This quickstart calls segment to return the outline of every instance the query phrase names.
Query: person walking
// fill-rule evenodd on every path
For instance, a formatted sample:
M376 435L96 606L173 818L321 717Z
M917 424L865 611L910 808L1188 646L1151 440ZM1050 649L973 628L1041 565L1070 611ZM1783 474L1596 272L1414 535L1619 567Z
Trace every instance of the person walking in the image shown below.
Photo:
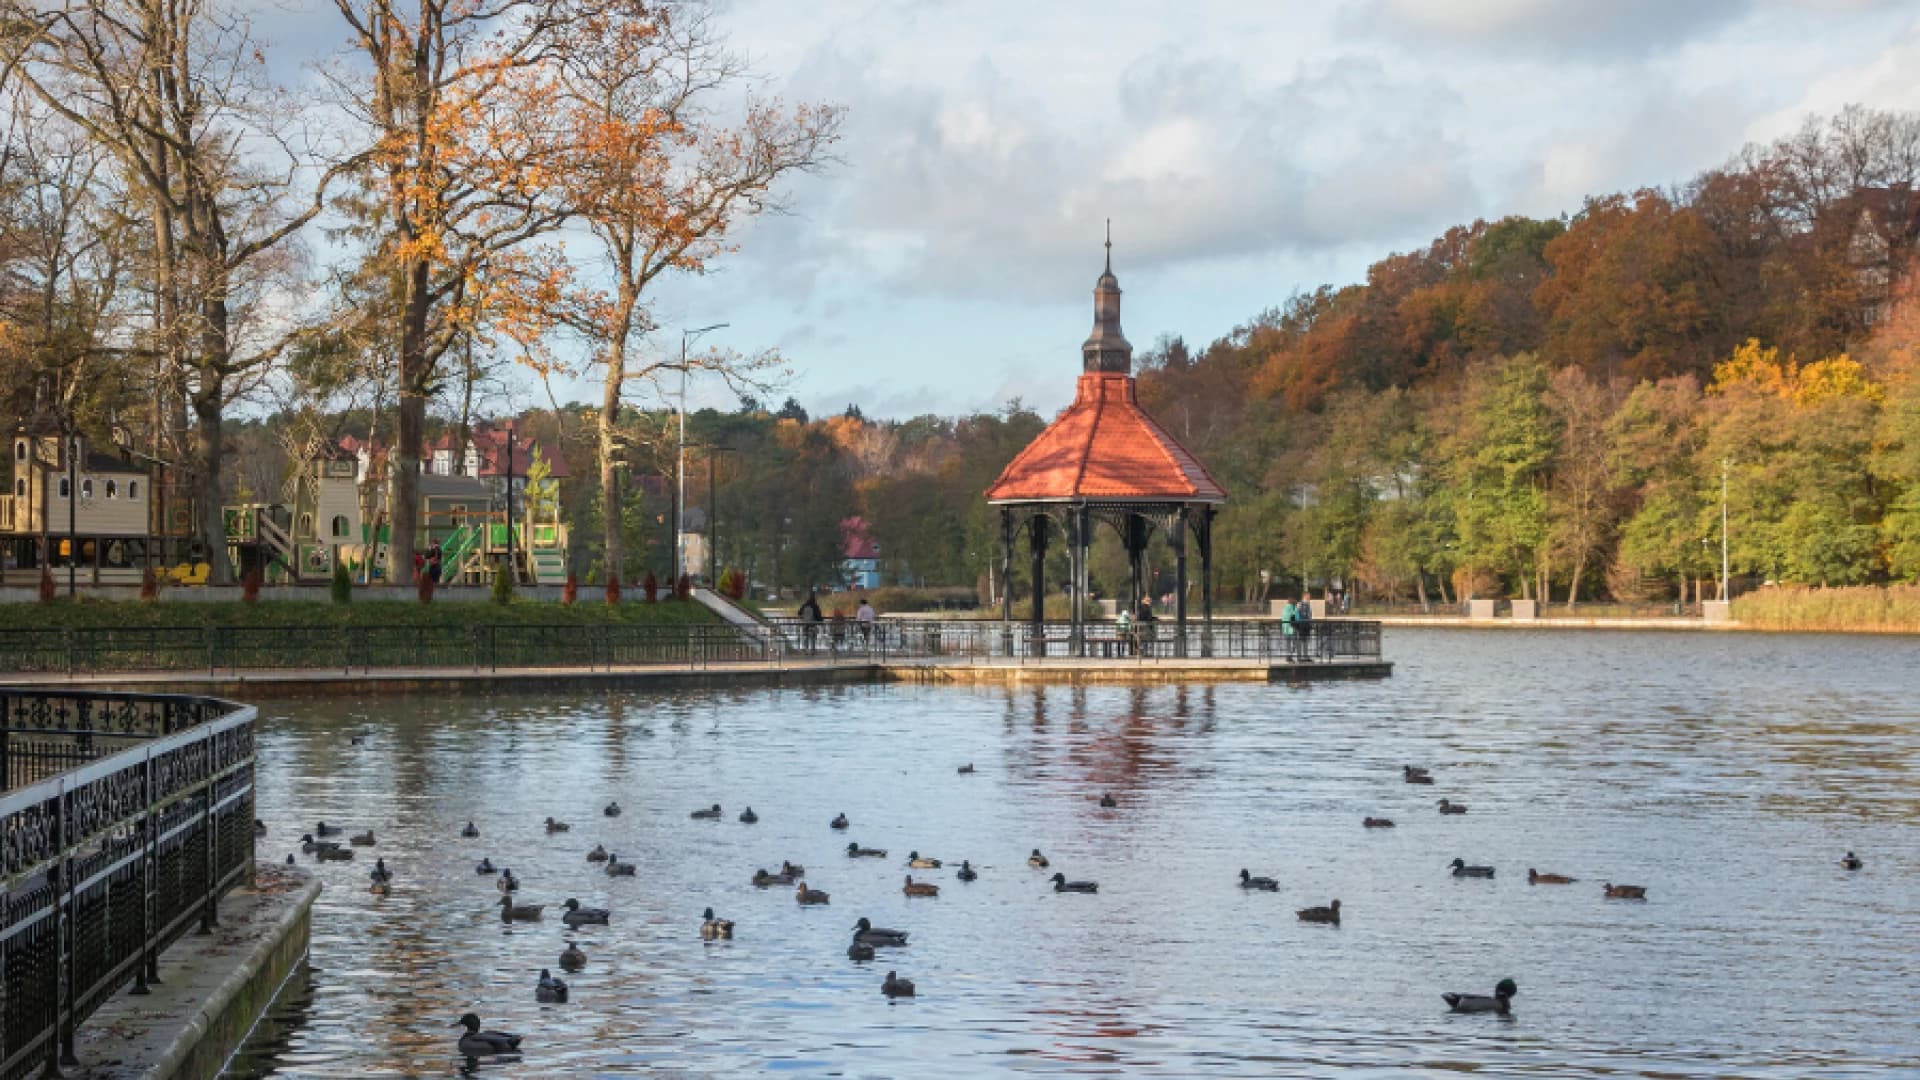
M1313 661L1315 642L1315 628L1312 623L1313 616L1309 596L1303 592L1296 605L1296 623L1298 630L1299 651L1302 659L1308 662Z
M1280 615L1285 656L1290 660L1295 659L1297 655L1297 610L1293 600L1289 599L1282 603Z
M820 627L823 620L821 611L815 592L810 590L797 613L802 625L802 635L804 647L811 653L815 649Z
M866 596L862 595L859 599L855 618L860 641L863 647L871 649L876 621L876 613Z
M1137 640L1142 654L1151 653L1156 636L1156 627L1157 619L1153 610L1151 597L1142 596L1135 619Z

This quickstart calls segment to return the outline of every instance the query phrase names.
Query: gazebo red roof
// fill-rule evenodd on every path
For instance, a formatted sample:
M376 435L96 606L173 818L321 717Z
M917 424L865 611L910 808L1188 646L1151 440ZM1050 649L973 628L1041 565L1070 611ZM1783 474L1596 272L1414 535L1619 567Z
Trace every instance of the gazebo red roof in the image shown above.
M1076 401L1014 459L985 494L990 503L1060 500L1225 502L1226 492L1205 466L1138 404L1134 377L1127 373L1093 372L1079 376Z

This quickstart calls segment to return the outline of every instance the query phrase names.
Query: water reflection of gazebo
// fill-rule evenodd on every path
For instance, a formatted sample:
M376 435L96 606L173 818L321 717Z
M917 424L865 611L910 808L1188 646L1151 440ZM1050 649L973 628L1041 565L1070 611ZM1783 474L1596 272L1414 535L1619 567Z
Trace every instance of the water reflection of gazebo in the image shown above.
M1120 289L1111 268L1111 240L1105 270L1095 286L1095 327L1083 347L1083 369L1074 403L1012 460L985 494L989 503L1000 508L1002 581L1010 582L1016 530L1026 532L1031 559L1033 608L1030 648L1044 654L1044 563L1052 531L1057 527L1068 546L1070 567L1067 591L1071 605L1068 647L1073 656L1087 655L1088 597L1088 553L1097 523L1113 525L1127 553L1130 575L1126 604L1135 608L1148 585L1145 572L1146 550L1155 529L1164 530L1175 558L1174 655L1187 655L1188 535L1192 534L1201 562L1201 615L1204 627L1211 630L1212 524L1227 493L1203 464L1139 406L1131 363L1131 348L1120 329ZM1003 589L1003 619L1012 622L1012 590ZM1211 634L1201 634L1204 652Z

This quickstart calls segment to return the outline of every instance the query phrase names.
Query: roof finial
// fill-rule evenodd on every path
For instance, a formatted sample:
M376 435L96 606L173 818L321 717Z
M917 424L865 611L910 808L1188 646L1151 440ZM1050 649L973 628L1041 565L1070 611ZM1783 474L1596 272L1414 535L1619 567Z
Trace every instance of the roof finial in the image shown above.
M1106 273L1111 274L1111 250L1112 246L1111 237L1111 218L1106 218L1106 239L1105 243L1106 255L1106 263L1105 267Z

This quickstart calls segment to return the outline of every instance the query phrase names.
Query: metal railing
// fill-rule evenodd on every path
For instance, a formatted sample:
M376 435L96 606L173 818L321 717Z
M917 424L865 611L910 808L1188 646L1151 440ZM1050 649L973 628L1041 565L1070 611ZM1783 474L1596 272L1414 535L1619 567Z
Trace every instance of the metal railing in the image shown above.
M305 626L116 628L102 627L43 630L0 629L0 673L237 672L243 670L336 670L347 673L380 669L457 667L478 670L531 667L594 668L638 664L676 664L696 667L729 662L766 662L778 659L778 642L753 639L726 625L498 625L458 626Z
M790 656L870 657L877 660L942 659L1015 662L1076 656L1070 623L1044 622L1037 633L1031 623L988 620L881 619L869 625L854 621L806 623L792 617L768 620ZM1091 658L1152 662L1176 659L1204 658L1302 662L1376 660L1381 656L1381 623L1366 620L1320 619L1290 633L1279 620L1219 620L1209 628L1191 621L1183 635L1167 620L1123 633L1110 624L1087 625L1081 654Z
M0 912L0 1080L72 1065L74 1029L129 981L140 994L158 975L158 955L190 928L215 926L219 897L252 874L255 709L218 700L185 696L0 689L0 773L8 787L0 799L0 878L6 890Z

